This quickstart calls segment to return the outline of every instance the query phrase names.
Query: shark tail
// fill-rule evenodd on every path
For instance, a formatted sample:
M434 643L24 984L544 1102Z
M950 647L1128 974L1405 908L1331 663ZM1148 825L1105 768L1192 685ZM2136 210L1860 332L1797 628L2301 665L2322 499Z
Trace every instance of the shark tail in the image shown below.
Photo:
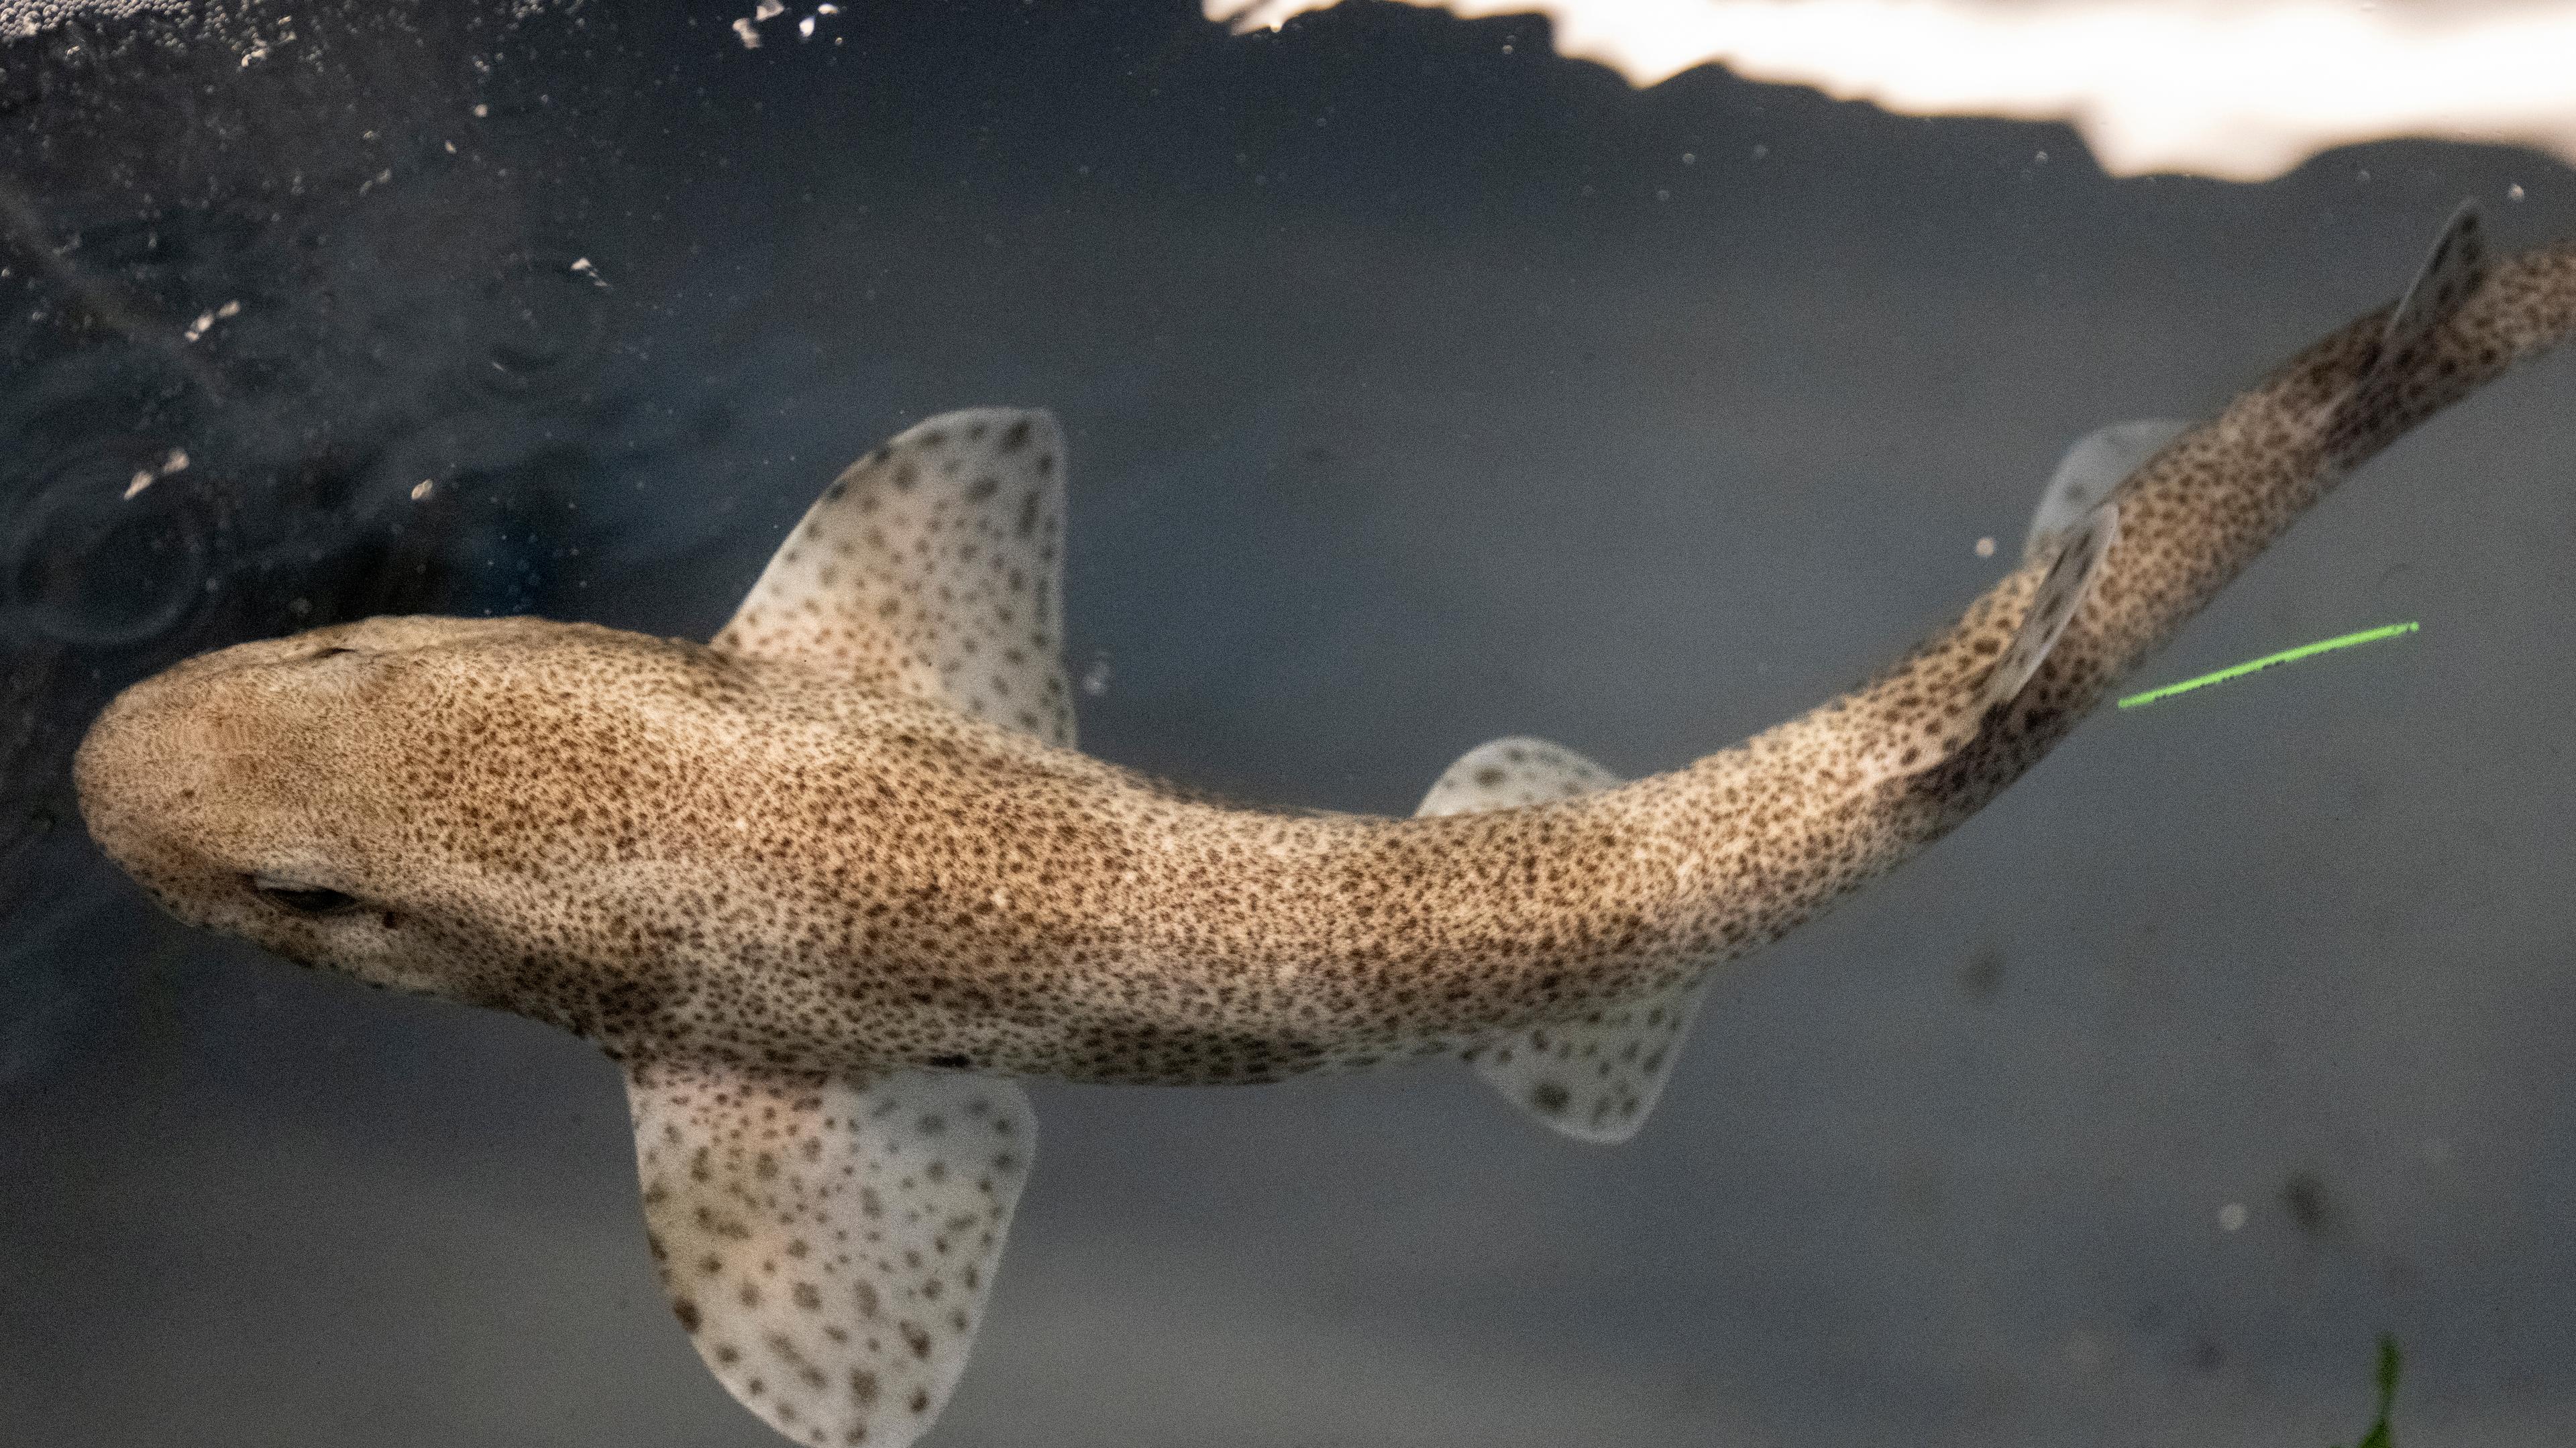
M2333 405L2326 438L2330 467L2339 472L2358 464L2428 417L2462 397L2485 380L2474 366L2443 347L2445 331L2487 280L2492 269L2482 221L2474 202L2464 202L2451 216L2404 295L2391 309L2357 380Z
M1946 831L2019 776L2346 475L2399 437L2521 362L2576 335L2576 243L2492 259L2473 204L2454 211L2401 299L2314 342L2209 420L2175 434L2166 423L2127 423L2079 443L2042 499L2025 567L1973 605L1957 627L1873 690L1901 698L1974 671L1980 657L2002 657L1975 699L1972 735L1914 760L1914 802L1892 830L1909 850ZM2035 629L2048 601L2080 582L2082 594L2067 619ZM2117 532L2079 575L2086 526L2106 520ZM1864 716L1885 706L1867 697L1848 707ZM2031 574L2052 549L2057 561L2035 581Z

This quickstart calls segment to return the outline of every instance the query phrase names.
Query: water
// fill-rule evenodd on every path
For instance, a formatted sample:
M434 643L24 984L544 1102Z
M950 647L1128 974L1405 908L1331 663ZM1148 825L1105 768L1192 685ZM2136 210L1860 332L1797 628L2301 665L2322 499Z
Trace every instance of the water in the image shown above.
M1649 92L1551 54L1537 25L1356 6L1241 39L1177 6L861 6L744 48L721 6L674 15L369 3L250 13L182 45L163 21L93 22L0 45L0 758L0 1439L55 1444L759 1444L772 1439L698 1367L650 1275L616 1074L580 1043L505 1017L379 997L177 928L86 846L62 771L71 743L115 688L204 647L380 612L536 612L703 638L838 464L923 414L981 402L1054 407L1073 445L1069 624L1087 749L1241 797L1401 813L1454 755L1498 733L1553 736L1630 775L1676 764L1816 703L1890 657L1999 573L2061 448L2107 420L2203 414L2287 352L2399 289L2452 204L2477 196L2507 247L2576 234L2576 174L2537 153L2403 141L2337 151L2269 184L2104 177L2062 127L1899 117L1698 70ZM932 1444L2327 1444L2360 1434L2377 1332L2407 1346L2400 1439L2540 1445L2576 1432L2576 1105L2568 812L2576 366L2562 356L2510 379L2376 461L2187 631L2142 687L2356 627L2419 618L2423 632L2094 722L1959 835L1721 985L1654 1123L1615 1152L1547 1139L1448 1069L1235 1092L1037 1088L1047 1138L974 1361Z

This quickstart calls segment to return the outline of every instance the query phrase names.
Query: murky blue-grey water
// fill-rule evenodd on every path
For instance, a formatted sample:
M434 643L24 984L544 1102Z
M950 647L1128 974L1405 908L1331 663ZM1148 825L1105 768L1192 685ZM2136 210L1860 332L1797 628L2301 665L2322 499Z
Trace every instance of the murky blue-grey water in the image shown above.
M585 1045L508 1017L381 997L176 927L87 846L63 775L70 744L115 688L202 648L380 612L530 612L703 637L835 468L918 416L972 403L1051 405L1074 448L1069 619L1087 749L1152 771L1276 801L1401 813L1462 749L1503 732L1547 734L1633 775L1676 764L1812 705L1891 656L1998 574L2061 447L2107 420L2205 412L2293 348L2397 291L2454 203L2480 197L2506 247L2576 234L2576 173L2531 153L2402 142L2336 152L2273 184L2105 179L2058 127L1907 119L1699 71L1647 93L1548 54L1533 25L1357 7L1235 39L1180 4L864 5L746 50L723 6L510 8L331 0L237 42L173 43L171 22L78 25L0 47L0 1442L58 1445L759 1445L773 1439L700 1369L649 1271L617 1075ZM1979 820L1722 986L1650 1128L1614 1152L1548 1138L1453 1068L1235 1092L1037 1088L1047 1139L973 1365L932 1443L1085 1445L2326 1444L2361 1432L2374 1334L2406 1345L2401 1440L2532 1446L2576 1437L2576 779L2565 724L2576 704L2576 364L2562 356L2509 379L2375 462L2184 635L2149 683L2364 625L2419 618L2421 634L2092 724Z

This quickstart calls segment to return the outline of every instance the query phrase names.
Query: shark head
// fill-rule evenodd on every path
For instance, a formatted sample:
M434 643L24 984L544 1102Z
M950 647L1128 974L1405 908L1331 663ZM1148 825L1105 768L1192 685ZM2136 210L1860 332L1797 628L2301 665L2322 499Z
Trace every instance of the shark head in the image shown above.
M1049 745L1071 743L1071 712L1059 647L1062 436L1044 413L982 408L930 419L852 465L790 533L733 617L708 645L542 619L379 618L218 650L130 687L95 721L74 763L83 814L101 848L178 918L381 987L511 1011L591 1038L620 1060L707 1058L840 1072L962 1054L924 1022L952 1020L924 983L938 978L955 914L925 906L953 885L954 866L927 837L987 809L940 792L963 789L1003 811L1015 788L1092 766Z
M683 646L535 619L380 618L220 649L127 688L93 724L74 761L82 810L100 847L181 920L247 939L306 965L335 969L376 986L496 1005L506 976L524 976L548 917L533 831L562 824L564 791L535 790L505 804L498 790L476 786L516 772L557 733L549 699L569 677L597 668L602 653L649 653ZM650 679L621 657L621 673Z

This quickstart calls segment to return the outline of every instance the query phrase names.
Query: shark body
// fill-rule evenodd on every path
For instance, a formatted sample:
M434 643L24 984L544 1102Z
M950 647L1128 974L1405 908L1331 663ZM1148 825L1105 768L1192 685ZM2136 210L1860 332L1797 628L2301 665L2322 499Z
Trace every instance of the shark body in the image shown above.
M1533 1115L1580 1139L1624 1140L1651 1110L1713 966L1761 947L1957 825L2028 768L2305 509L2389 440L2576 328L2576 244L2490 261L2464 208L2404 299L2313 344L2206 424L2106 429L2042 499L2023 562L1944 631L1855 692L1683 769L1626 784L1553 743L1498 739L1452 765L1411 820L1243 809L1078 754L1060 646L1063 440L1046 413L992 408L932 418L850 466L798 525L727 627L706 645L544 620L373 619L206 654L127 690L94 725L76 764L85 817L103 848L176 915L376 984L520 1012L591 1038L626 1068L650 1244L675 1311L719 1380L775 1429L811 1445L907 1445L929 1428L962 1372L1035 1141L1020 1076L1137 1084L1247 1082L1457 1052Z

